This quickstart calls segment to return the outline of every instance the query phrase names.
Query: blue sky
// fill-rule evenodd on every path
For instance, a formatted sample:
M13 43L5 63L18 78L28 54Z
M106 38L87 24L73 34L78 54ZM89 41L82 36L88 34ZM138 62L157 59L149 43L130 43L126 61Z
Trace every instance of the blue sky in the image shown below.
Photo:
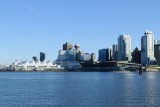
M109 47L117 43L117 37L121 34L127 34L131 35L132 39L132 48L139 47L140 49L140 40L145 30L149 30L154 32L156 39L160 39L160 23L160 13L159 15L160 5L159 7L160 1L158 0L0 0L0 47L1 51L0 58L0 64L9 64L16 60L27 60L25 59L31 60L33 56L38 56L41 51L46 53L47 60L55 60L57 57L59 49L62 49L62 43L68 42L73 44L77 43L81 45L81 50L91 53L94 52L98 55L98 50L100 49Z

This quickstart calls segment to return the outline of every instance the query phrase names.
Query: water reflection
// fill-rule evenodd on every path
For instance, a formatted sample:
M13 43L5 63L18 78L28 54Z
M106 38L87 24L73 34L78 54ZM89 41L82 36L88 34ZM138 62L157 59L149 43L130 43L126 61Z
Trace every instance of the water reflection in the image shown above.
M160 84L159 86L160 77L159 79L160 73L158 72L153 72L143 73L143 75L140 75L136 72L107 72L109 73L103 72L59 72L39 73L35 73L0 73L0 96L4 99L0 99L0 106L5 107L19 106L28 107L86 107L126 107L130 106L137 107L137 106L142 107L147 107L160 106L159 100L160 92Z

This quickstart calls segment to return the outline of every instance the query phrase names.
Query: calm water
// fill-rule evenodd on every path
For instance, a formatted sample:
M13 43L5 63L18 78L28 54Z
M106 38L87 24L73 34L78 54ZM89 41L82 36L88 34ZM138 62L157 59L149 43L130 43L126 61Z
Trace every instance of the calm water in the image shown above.
M18 73L0 73L0 107L160 107L160 72L154 72L144 73L143 75L139 75L135 72L44 72L19 73Z

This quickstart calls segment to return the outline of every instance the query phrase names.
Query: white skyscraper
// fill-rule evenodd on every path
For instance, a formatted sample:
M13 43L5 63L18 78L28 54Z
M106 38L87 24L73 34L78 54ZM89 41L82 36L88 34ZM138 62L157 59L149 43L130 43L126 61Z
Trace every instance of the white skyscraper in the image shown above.
M152 64L155 60L154 53L154 36L153 32L147 31L146 30L143 37L142 35L141 42L141 64L144 65L148 65Z
M118 60L121 61L131 61L131 39L130 35L128 35L122 34L124 35L120 35L118 38Z

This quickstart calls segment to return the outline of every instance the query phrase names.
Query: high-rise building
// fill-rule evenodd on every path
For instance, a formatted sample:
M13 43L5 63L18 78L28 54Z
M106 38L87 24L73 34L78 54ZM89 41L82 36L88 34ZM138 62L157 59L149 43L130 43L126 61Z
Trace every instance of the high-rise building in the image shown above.
M76 61L80 61L81 59L81 51L77 52L76 50Z
M132 53L132 62L135 63L141 64L141 51L136 47L134 51Z
M94 61L95 61L96 57L95 53L93 53L90 55L91 59L89 60Z
M154 44L154 55L157 61L158 65L160 65L160 44L156 44L155 46Z
M122 34L124 35L120 35L118 38L118 60L121 61L131 61L131 37L128 35Z
M59 52L58 59L56 60L61 61L75 61L76 59L76 52L73 50L59 50Z
M59 52L58 56L57 61L90 61L91 59L91 55L88 53L87 53L80 51L80 45L76 44L74 47L76 49L73 49L73 46L72 44L66 43L67 44L63 44L63 50L59 50ZM94 60L94 57L93 58Z
M73 47L75 48L76 56L76 61L80 61L81 60L81 56L80 45L77 44Z
M105 49L103 49L99 50L99 59L98 60L102 62L108 61L112 61L112 50L109 48Z
M89 53L85 53L81 52L81 61L90 61L90 54Z
M144 65L150 65L154 63L155 62L154 51L154 36L153 32L149 31L145 31L144 36L142 36L141 41L141 64Z
M38 62L38 58L35 56L33 56L33 60L36 62Z
M114 61L118 61L118 45L113 45L112 48L112 60Z
M105 62L106 60L106 49L102 49L100 50L99 51L99 56L98 61Z
M45 59L45 53L44 52L40 52L40 60L42 63Z
M73 49L73 45L68 43L68 42L64 44L63 45L63 50L72 50Z
M112 61L112 49L111 48L107 48L106 51L106 61Z
M154 44L157 45L155 44L160 44L160 40L154 40Z
M76 51L79 51L80 45L76 44L74 47Z
M76 61L76 52L73 50L68 50L67 53L68 53L67 56L67 61Z

